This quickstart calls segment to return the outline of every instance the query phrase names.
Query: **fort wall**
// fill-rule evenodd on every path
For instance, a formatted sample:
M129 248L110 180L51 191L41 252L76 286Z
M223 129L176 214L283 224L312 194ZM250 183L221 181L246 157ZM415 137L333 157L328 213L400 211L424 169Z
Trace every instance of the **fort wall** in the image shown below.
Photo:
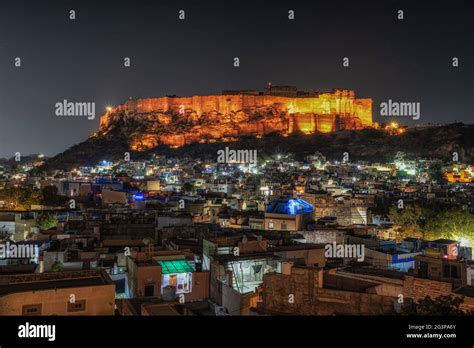
M113 109L108 111L101 117L100 124L101 129L107 129L120 119L146 119L154 124L149 133L141 134L139 138L134 139L132 149L149 148L161 143L173 146L179 146L199 140L203 136L212 138L233 137L245 134L263 135L273 132L279 132L285 134L296 132L311 134L317 132L331 132L343 129L362 129L372 126L372 99L356 99L354 92L347 90L336 90L329 93L312 93L307 96L292 96L244 94L234 94L182 97L166 97L129 100ZM185 130L171 134L157 134L155 130L168 125L174 121L178 120L181 115L194 125L192 130ZM207 122L204 128L198 120L205 116ZM260 116L254 119L254 115Z

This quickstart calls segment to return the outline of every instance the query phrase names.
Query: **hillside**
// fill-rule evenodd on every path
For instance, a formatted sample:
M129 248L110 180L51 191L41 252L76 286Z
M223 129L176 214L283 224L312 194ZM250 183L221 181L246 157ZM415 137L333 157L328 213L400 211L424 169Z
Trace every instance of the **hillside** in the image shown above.
M349 152L351 160L364 160L377 161L392 160L397 151L403 151L410 157L435 158L449 161L454 151L458 152L460 161L472 163L474 159L474 125L466 125L459 123L441 126L422 128L410 128L405 133L395 136L389 135L383 131L372 129L338 131L330 133L317 133L311 134L295 133L285 136L275 132L259 137L246 135L238 137L233 141L220 141L201 143L195 143L176 148L161 144L144 151L136 151L131 149L130 142L130 134L136 134L144 124L138 124L134 127L129 124L125 127L122 121L117 121L114 126L109 128L106 133L97 133L86 140L47 160L42 169L69 169L75 167L95 164L103 159L112 160L123 158L124 152L130 151L132 159L147 158L152 152L168 156L186 156L194 158L216 158L216 151L226 146L238 149L257 149L260 158L270 154L291 152L300 159L309 154L319 151L329 159L342 159L342 152Z

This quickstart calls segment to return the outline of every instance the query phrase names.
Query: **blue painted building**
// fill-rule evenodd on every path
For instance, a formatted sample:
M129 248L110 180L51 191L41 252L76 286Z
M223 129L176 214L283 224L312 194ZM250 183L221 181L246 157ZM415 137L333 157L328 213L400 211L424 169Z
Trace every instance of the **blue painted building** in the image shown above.
M265 212L265 230L286 231L301 231L306 229L308 222L312 221L314 210L311 204L303 200L290 197L284 197L274 201L267 205Z

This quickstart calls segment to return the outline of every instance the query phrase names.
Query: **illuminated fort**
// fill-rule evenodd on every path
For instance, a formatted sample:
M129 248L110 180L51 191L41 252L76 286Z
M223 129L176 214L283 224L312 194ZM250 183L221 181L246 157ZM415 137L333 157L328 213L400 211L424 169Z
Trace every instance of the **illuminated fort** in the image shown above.
M241 135L252 135L261 136L275 132L285 135L296 133L312 134L318 132L326 133L346 129L354 130L372 127L372 98L356 98L353 90L335 90L331 92L299 91L294 86L273 86L269 84L263 92L251 90L237 90L223 91L221 95L181 97L172 96L153 98L130 100L114 108L110 108L101 118L99 132L105 133L120 119L126 122L143 120L142 130L133 134L129 145L136 150L143 150L162 144L176 147L195 142L201 142L213 139L232 139Z

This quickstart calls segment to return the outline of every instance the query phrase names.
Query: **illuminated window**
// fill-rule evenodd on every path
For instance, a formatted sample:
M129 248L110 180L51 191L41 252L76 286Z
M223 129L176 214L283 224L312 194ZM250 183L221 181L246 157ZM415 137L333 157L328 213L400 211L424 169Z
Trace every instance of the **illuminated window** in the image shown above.
M162 289L166 286L170 286L176 288L176 294L189 293L192 291L192 272L195 272L194 266L185 260L168 260L164 261L158 261L162 268Z
M192 291L192 273L188 273L168 274L164 274L162 277L162 288L168 286L174 287L176 290L176 294L189 293Z
M268 224L268 228L272 230L274 229L274 224L271 220Z

